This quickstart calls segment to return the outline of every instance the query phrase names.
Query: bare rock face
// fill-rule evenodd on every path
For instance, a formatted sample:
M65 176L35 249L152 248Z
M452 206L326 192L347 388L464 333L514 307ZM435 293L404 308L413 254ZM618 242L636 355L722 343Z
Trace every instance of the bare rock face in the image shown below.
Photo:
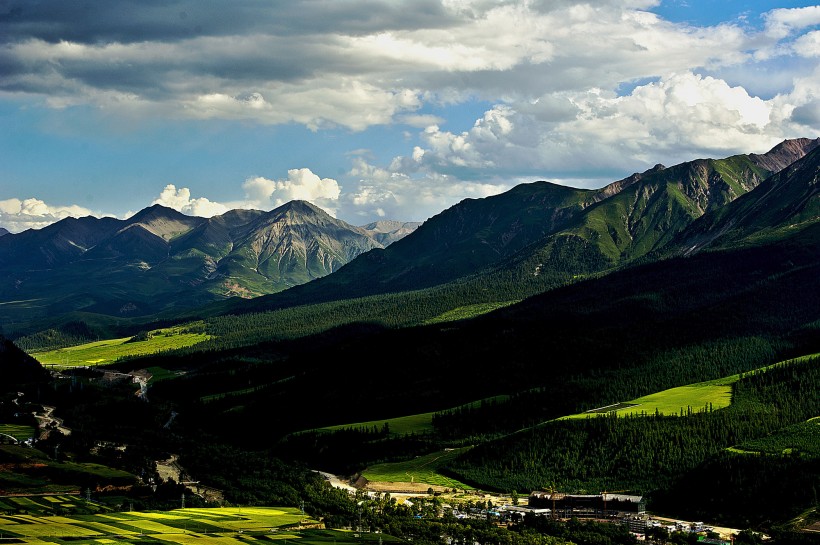
M385 247L394 242L401 239L415 231L421 224L421 222L405 222L390 220L381 220L361 226L370 236L379 242Z
M820 145L820 138L813 139L803 138L795 139L785 140L764 154L750 154L750 158L759 166L775 173L780 171L806 155Z

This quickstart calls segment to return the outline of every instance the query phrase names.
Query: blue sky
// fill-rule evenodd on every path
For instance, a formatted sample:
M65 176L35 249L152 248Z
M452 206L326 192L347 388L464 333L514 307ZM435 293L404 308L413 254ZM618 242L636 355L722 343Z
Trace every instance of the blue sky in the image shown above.
M544 180L580 187L597 187L661 163L669 165L697 158L766 151L785 138L817 137L820 129L820 5L798 1L596 0L584 3L565 0L305 0L166 1L112 0L89 2L4 0L0 12L0 225L14 232L45 226L69 215L126 216L156 202L203 217L242 207L268 210L293 199L308 199L339 218L359 226L379 219L422 221L464 199L494 195L521 183Z

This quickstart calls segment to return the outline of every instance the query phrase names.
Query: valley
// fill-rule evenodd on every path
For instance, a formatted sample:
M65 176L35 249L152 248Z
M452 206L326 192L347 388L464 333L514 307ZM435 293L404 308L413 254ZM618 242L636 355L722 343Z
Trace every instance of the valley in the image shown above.
M127 220L72 220L26 234L0 237L3 330L0 432L12 437L30 434L33 446L0 445L0 489L8 494L81 492L117 513L170 513L176 529L188 519L179 507L253 509L286 505L325 527L317 540L340 539L365 526L384 538L429 542L633 544L635 535L681 545L697 538L682 532L629 531L628 524L528 517L500 525L487 505L512 504L536 492L588 497L607 492L642 496L650 515L735 529L735 539L751 544L759 531L779 544L802 543L817 517L820 356L820 203L815 185L820 164L820 140L784 141L769 152L655 167L593 191L536 181L489 198L467 200L410 229L396 223L396 239L380 238L332 221L304 202L270 211L234 211L207 221L154 206ZM223 530L194 531L197 540L237 538L236 520ZM252 298L224 296L211 281L242 287ZM271 280L295 254L304 267ZM50 249L21 261L24 243ZM125 542L152 539L123 526ZM112 539L90 527L76 539ZM343 262L327 253L341 246L351 251ZM244 522L262 532L278 524ZM161 540L167 530L141 523ZM329 485L326 475L337 475L344 488ZM17 538L35 539L21 530L7 527ZM311 269L313 256L328 268ZM50 422L36 422L48 407ZM253 270L253 280L234 271Z

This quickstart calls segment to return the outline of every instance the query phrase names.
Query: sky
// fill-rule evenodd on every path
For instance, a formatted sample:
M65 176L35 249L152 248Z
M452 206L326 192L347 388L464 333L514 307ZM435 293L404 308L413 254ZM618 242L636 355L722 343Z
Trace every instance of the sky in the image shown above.
M484 198L536 180L593 189L661 163L668 166L695 159L765 152L786 138L820 137L820 5L800 1L684 0L209 0L0 0L0 226L14 232L43 227L68 216L126 217L155 203L189 214L208 217L236 208L272 209L294 199L307 200L354 226L380 220L423 221L467 198Z

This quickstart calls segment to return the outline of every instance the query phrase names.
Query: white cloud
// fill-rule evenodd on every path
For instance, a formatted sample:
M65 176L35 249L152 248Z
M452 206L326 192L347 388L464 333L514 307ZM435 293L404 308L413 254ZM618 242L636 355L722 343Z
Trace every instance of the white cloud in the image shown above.
M500 181L495 183L464 181L430 171L421 176L411 176L405 173L378 167L368 163L363 158L356 158L349 175L358 180L357 187L342 196L342 204L349 215L365 217L377 216L408 221L423 221L466 198L481 198L501 193L513 187L508 181Z
M0 226L4 227L14 234L29 229L39 229L67 217L80 217L95 215L91 210L77 205L51 205L37 198L30 198L24 199L13 198L0 201Z
M544 101L546 112L541 113L539 101L491 108L467 131L456 134L431 126L420 134L423 146L415 149L410 157L398 157L393 161L392 170L399 172L480 172L486 177L511 176L526 172L533 176L553 172L575 172L582 177L585 170L605 169L640 170L661 161L669 165L703 156L718 157L730 154L766 151L785 137L804 136L805 129L792 122L790 116L796 105L813 103L809 90L818 79L807 75L807 83L797 85L802 95L780 96L767 100L749 95L742 87L732 86L717 78L682 72L636 87L630 95L620 96L602 90L546 96ZM555 104L566 104L565 115L555 115Z
M797 55L804 57L820 57L820 31L812 31L796 39L793 45L793 49Z
M808 6L810 7L792 8L782 8L774 9L765 14L764 18L767 34L776 38L784 38L794 31L820 24L820 6Z
M321 178L307 168L289 169L287 179L273 180L262 177L255 177L247 179L242 186L245 192L249 204L259 208L266 209L274 208L293 200L304 200L312 203L324 209L330 214L335 216L337 202L341 193L341 188L336 180L329 178Z
M228 212L229 208L223 204L211 201L203 197L192 199L189 188L179 188L178 190L174 184L167 184L158 198L154 200L151 204L159 204L189 215L204 217L210 217Z
M162 30L156 39L122 40L84 38L78 30L74 39L57 41L37 36L7 40L0 49L0 59L8 70L0 78L0 91L43 98L54 107L89 104L114 112L212 119L246 120L266 124L300 123L314 130L337 125L356 130L412 117L425 102L466 101L478 97L506 103L538 97L552 92L591 87L615 88L621 82L704 66L718 66L745 62L751 49L772 45L782 33L797 30L806 18L815 19L817 9L771 11L766 22L774 35L764 39L729 24L709 29L672 24L645 10L658 2L512 2L442 2L439 17L408 17L405 9L390 9L390 3L370 3L368 8L384 10L383 18L372 18L363 30L361 19L338 20L334 26L317 30L305 19L318 5L293 2L293 9L254 12L256 19L238 17L227 32L188 34L161 39L168 26L163 18L151 22L151 11L139 14Z
M604 170L629 173L663 161L666 165L699 157L763 151L784 138L805 136L820 129L820 79L816 63L820 56L820 6L771 10L763 15L763 29L735 21L711 26L671 23L650 11L660 0L502 0L429 0L422 9L411 10L412 1L286 2L273 11L252 2L238 2L229 18L197 18L194 9L184 32L166 21L179 22L179 13L160 6L123 15L118 0L100 6L93 26L78 12L74 20L48 21L65 31L51 34L26 9L0 27L0 96L60 108L91 105L111 115L234 121L275 125L298 124L316 132L335 127L331 137L380 125L401 124L408 133L406 153L375 167L374 162L386 152L366 135L350 145L367 149L367 161L355 157L348 177L356 183L344 194L338 181L319 177L308 168L289 170L286 179L248 178L243 185L246 199L223 203L192 197L190 189L168 185L155 201L194 215L212 215L237 207L271 208L293 199L305 199L329 211L413 219L433 214L466 197L486 196L511 186L511 180L550 179L601 179ZM458 125L464 110L452 115L449 106L489 104L473 124ZM53 2L44 0L43 14Z

